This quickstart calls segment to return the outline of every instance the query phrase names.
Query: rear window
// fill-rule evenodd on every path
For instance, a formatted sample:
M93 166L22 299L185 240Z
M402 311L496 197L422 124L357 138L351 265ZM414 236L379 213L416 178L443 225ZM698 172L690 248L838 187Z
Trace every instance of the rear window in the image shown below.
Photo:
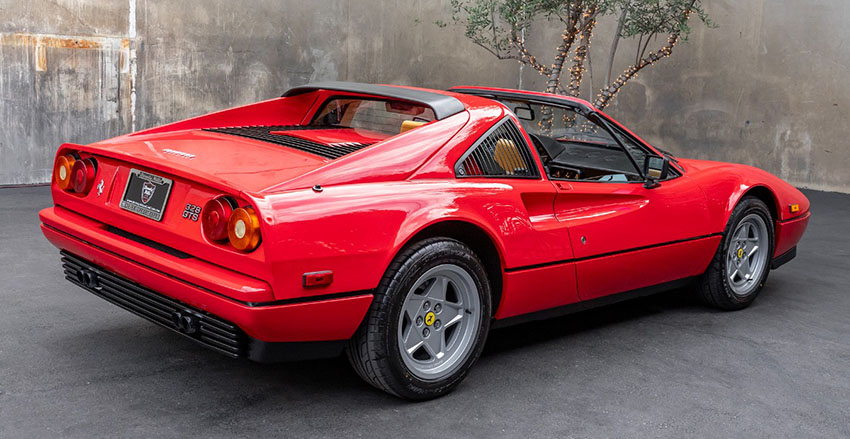
M325 103L314 118L310 125L327 125L361 129L392 135L400 134L403 122L408 121L428 123L436 119L434 113L430 108L401 101L357 98L332 98Z

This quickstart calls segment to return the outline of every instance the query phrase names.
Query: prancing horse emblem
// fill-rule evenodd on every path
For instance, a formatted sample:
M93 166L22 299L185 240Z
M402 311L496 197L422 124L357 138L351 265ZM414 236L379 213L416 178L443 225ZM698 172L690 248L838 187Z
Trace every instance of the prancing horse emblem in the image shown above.
M141 200L143 204L147 204L150 200L155 192L156 186L152 183L146 180L143 184L141 194Z

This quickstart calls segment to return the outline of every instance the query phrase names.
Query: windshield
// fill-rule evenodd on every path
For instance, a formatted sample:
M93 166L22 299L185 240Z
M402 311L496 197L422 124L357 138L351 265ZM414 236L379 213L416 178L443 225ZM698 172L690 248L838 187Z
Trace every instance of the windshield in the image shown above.
M402 133L402 124L407 121L426 123L435 120L434 112L430 108L400 101L358 98L332 98L326 102L317 113L310 125L315 126L326 125L362 129L392 135Z

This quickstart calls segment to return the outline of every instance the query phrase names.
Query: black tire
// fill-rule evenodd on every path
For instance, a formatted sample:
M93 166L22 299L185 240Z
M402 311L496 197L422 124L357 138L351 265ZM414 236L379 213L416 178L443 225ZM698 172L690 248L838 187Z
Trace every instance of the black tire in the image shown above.
M491 290L483 264L470 248L457 240L445 238L429 238L405 248L391 263L374 294L374 298L366 318L350 341L347 350L348 359L359 376L376 388L405 399L416 400L425 400L442 396L450 392L462 381L481 354L488 334L491 312ZM417 377L405 365L397 339L399 319L404 299L420 277L428 270L441 264L454 264L466 271L473 278L478 291L481 316L477 333L465 358L450 375L438 380L424 380Z
M774 250L774 224L769 210L763 201L754 197L744 197L733 210L723 234L723 238L714 257L705 273L701 277L699 284L699 295L703 302L710 306L718 309L731 311L746 308L754 301L762 289L769 275L771 258ZM739 295L734 293L730 286L729 280L726 275L727 263L727 253L733 240L733 234L742 220L752 214L756 214L763 219L767 228L769 249L766 263L756 277L757 281L757 287L745 295Z

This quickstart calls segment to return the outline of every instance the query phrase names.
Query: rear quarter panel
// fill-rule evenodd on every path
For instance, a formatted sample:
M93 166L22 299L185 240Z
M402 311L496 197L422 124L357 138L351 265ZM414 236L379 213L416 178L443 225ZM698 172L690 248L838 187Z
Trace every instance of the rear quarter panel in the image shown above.
M551 230L552 236L547 235L546 227L529 217L527 203L551 203L554 191L548 200L526 200L511 182L456 180L418 180L405 182L346 185L327 188L321 192L301 190L267 196L257 202L265 212L264 246L273 274L273 285L277 299L375 289L393 258L412 236L430 225L441 221L460 220L477 226L488 234L498 249L503 267L532 265L559 259L568 259L572 256L571 249L553 238L558 230ZM335 274L333 284L327 287L305 289L302 285L303 273L330 270ZM529 184L519 180L516 185Z

